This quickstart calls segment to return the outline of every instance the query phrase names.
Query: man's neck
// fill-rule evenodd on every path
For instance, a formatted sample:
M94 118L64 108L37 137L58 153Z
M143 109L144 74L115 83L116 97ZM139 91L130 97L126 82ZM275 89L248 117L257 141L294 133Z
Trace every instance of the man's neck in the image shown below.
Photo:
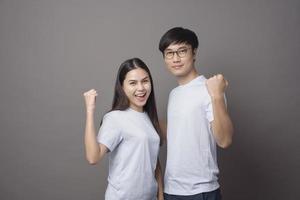
M185 76L177 77L177 82L179 85L183 85L188 83L194 79L199 76L199 74L194 67L193 70L186 75Z

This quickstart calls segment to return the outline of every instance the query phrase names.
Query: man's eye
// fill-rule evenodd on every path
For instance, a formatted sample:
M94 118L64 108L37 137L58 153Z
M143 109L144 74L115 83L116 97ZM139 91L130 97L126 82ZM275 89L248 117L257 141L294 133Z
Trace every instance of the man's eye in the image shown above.
M181 53L186 53L187 51L187 49L182 49L177 52Z
M173 55L173 52L166 52L165 54L166 56L170 56Z
M148 83L150 81L147 79L142 81L145 83Z
M135 82L131 82L128 84L132 85L135 85Z

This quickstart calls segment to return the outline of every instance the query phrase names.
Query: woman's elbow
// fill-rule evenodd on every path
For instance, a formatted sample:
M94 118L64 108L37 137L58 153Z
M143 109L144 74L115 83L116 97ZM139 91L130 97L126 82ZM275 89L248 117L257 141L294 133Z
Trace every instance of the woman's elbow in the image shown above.
M89 160L88 159L88 163L91 165L96 165L97 163L97 161Z
M91 165L96 165L98 163L98 159L97 159L94 157L86 156L86 158L87 162Z

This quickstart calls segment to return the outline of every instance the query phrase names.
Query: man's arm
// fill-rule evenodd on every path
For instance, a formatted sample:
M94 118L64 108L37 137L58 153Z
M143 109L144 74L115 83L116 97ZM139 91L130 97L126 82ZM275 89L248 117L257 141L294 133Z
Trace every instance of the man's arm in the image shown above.
M214 76L207 80L207 88L210 95L211 96L212 104L214 119L211 123L214 137L219 147L226 148L232 143L233 129L233 125L230 117L227 110L224 97L225 90L228 84L228 83L221 74L216 75L218 76Z

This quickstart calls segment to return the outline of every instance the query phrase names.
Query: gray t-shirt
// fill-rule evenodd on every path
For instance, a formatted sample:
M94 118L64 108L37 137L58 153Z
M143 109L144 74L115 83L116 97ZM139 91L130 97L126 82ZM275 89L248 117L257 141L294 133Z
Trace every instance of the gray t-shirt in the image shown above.
M105 196L105 200L152 200L156 199L157 191L157 183L155 177L155 171L159 149L159 145L160 139L147 114L138 112L130 108L124 111L112 111L108 113L103 117L103 121L98 134L98 142L104 144L109 150L109 168L108 185Z
M210 123L213 121L213 111L210 97L205 84L206 78L203 76L199 76L186 84L178 86L172 90L169 96L168 109L167 143L167 161L164 181L165 185L165 192L169 194L180 195L192 195L204 192L213 191L219 187L217 175L219 171L217 166L216 143L213 136Z

